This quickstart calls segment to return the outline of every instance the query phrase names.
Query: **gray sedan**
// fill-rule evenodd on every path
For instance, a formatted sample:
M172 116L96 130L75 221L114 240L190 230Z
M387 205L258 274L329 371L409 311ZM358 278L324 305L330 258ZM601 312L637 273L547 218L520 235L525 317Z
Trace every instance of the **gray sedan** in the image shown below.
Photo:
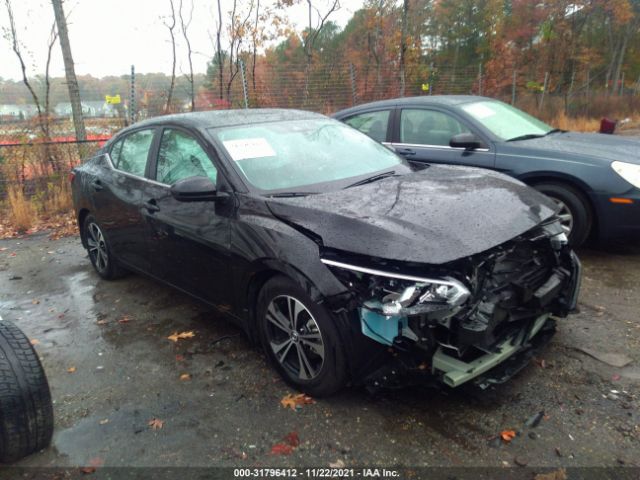
M389 100L365 104L338 112L333 116L395 150L416 166L437 163L465 165L493 169L513 176L541 191L555 201L564 227L574 245L580 245L591 235L604 240L640 236L640 140L600 134L575 133L559 130L505 103L484 97L470 96L425 96Z

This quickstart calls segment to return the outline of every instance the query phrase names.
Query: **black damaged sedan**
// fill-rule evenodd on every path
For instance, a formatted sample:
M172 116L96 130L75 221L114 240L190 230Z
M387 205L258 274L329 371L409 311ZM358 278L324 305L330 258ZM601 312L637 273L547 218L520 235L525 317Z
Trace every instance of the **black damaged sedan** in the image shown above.
M556 327L554 317L564 317L576 307L581 264L569 247L554 204L536 191L505 175L473 168L437 165L415 172L404 160L357 130L318 114L288 110L246 110L195 113L154 118L123 130L72 174L73 197L83 244L98 275L111 280L128 271L139 272L177 288L228 313L265 352L287 382L315 396L331 394L349 382L376 388L434 379L452 387L471 382L484 386L504 381L525 365L532 352L548 340Z

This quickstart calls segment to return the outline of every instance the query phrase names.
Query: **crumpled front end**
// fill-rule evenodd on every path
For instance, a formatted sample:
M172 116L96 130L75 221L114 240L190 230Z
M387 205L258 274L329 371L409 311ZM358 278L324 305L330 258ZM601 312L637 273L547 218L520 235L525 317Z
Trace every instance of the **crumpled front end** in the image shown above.
M438 266L429 266L354 256L329 250L324 250L322 260L350 291L346 309L357 318L362 334L392 350L393 361L367 375L366 383L372 386L391 386L402 383L402 376L434 377L453 388L473 380L481 386L504 381L526 364L527 352L549 339L555 328L551 316L564 317L575 308L580 284L580 263L574 252L569 248L561 226L556 220L539 226L519 237L486 252ZM506 363L514 364L513 368L504 369Z

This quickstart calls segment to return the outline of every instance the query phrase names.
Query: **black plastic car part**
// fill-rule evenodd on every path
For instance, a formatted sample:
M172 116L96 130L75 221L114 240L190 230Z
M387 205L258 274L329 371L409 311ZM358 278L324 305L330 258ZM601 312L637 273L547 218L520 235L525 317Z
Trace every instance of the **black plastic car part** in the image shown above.
M43 368L35 351L29 340L19 328L7 321L0 321L0 463L12 463L49 445L53 431L53 410L49 386Z

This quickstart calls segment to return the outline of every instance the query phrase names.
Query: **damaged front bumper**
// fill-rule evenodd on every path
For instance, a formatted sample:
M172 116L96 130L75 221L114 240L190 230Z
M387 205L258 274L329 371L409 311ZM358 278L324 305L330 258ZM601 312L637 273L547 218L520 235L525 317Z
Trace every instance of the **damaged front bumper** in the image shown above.
M399 265L389 261L354 266L329 257L322 260L345 285L349 286L351 294L347 309L356 313L362 334L389 349L394 367L387 364L366 375L366 383L377 386L397 386L403 373L413 378L428 375L451 387L456 387L473 380L485 384L499 382L489 374L509 359L526 357L523 353L540 337L550 338L551 316L563 317L575 309L580 286L581 267L577 256L567 245L566 239L557 221L539 227L518 238L485 253L428 269L417 265Z

